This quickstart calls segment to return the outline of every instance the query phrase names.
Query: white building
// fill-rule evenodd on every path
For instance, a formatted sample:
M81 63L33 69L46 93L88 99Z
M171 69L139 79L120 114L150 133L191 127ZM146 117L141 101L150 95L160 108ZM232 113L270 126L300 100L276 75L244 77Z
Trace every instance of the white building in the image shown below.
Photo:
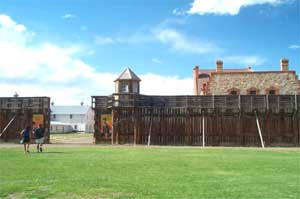
M51 105L51 113L50 132L73 132L71 131L80 132L93 132L94 130L94 111L88 106L57 106L53 105L52 107Z

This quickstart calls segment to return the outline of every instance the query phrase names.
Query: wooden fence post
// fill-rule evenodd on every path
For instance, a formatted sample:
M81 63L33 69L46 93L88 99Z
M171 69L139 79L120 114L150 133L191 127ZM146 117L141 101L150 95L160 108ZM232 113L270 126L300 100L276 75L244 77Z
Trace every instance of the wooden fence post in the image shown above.
M147 142L148 148L150 146L151 138L152 124L153 120L152 113L153 111L151 107L151 109L150 123L150 124L148 136L148 144Z
M132 111L133 111L133 116L134 130L134 146L136 146L137 131L137 123L136 118L137 120L136 115L134 107Z
M295 93L295 110L297 110L298 109L297 104L297 95Z
M202 111L202 147L205 147L205 122L204 111Z
M260 126L258 118L256 111L255 110L256 122L259 134L262 147L263 149L264 147L264 143L262 135Z
M10 125L15 119L17 115L17 114L13 116L13 117L9 122L4 128L1 133L0 136L1 138L2 135L7 129Z
M114 143L113 138L114 140L114 124L115 126L114 119L114 111L113 109L111 115L112 113L112 130L111 141L111 145L115 144ZM101 124L101 121L100 122Z

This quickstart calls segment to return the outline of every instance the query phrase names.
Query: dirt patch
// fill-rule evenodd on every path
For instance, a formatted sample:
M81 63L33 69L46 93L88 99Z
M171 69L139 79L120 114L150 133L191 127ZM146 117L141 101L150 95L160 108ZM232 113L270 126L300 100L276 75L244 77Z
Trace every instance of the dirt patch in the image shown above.
M50 137L50 142L53 144L61 144L65 143L70 144L90 144L94 143L94 139L93 134L89 133L68 133L66 134L51 134Z

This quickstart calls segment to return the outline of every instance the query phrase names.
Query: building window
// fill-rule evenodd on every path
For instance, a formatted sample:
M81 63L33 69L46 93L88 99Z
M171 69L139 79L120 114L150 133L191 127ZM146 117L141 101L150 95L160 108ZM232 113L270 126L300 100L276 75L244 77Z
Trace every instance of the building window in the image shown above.
M251 87L251 88L247 90L247 94L250 95L256 95L260 92L259 91L257 88L253 87Z
M199 74L198 77L200 79L205 78L209 78L210 77L209 74L201 73L203 74Z
M70 119L74 118L73 117L72 113L71 115L70 113Z
M237 91L235 90L233 90L229 93L232 95L237 95Z
M274 90L269 90L269 95L275 95L276 93L276 91Z
M138 82L134 82L132 85L133 87L133 91L134 93L138 93L139 92L139 88L137 87L139 87L139 83Z
M231 95L239 95L240 94L240 90L236 88L232 88L228 90L228 93Z
M53 118L55 119L56 118L56 114L53 114Z
M122 92L126 93L129 92L129 85L126 83L121 83L121 92L124 93Z
M207 86L207 85L208 84L204 83L202 85L201 91L201 95L207 95L207 89L208 91Z
M278 95L279 93L279 89L277 87L273 86L271 87L266 89L266 94L269 95Z
M75 130L78 130L76 129L78 128L76 124L74 127Z

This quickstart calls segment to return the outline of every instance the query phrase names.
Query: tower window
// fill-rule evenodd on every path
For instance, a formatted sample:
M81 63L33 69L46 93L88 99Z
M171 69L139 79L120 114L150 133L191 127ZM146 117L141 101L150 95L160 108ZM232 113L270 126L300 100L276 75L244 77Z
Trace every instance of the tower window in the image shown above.
M232 95L237 95L237 92L238 91L234 90L229 93Z
M133 82L132 87L133 87L133 91L134 93L138 93L138 84L135 82Z
M129 85L126 83L122 83L121 86L121 92L129 92Z

